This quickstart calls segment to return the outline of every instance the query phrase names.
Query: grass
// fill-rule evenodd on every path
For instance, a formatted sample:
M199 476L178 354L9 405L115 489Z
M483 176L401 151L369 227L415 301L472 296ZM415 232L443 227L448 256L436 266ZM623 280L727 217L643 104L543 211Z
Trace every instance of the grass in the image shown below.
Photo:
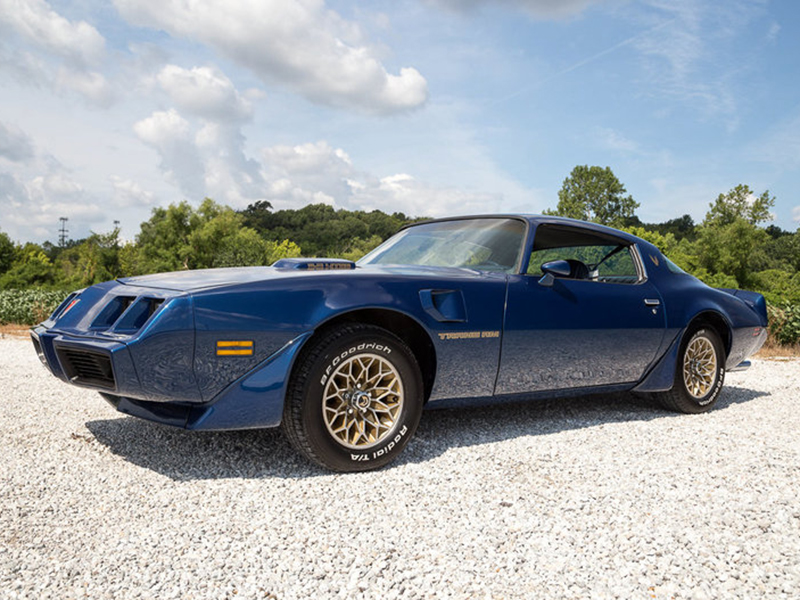
M789 357L800 357L800 344L786 345L777 344L770 336L759 351L754 356L754 358L769 359Z
M8 337L15 338L25 338L29 337L29 328L25 326L10 324L5 325L0 325L0 339Z

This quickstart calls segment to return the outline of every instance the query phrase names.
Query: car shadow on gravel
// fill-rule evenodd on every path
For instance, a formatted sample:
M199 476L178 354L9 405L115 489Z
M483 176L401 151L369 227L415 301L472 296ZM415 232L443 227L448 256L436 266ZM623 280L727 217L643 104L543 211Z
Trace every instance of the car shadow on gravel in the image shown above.
M126 461L176 480L243 478L249 479L270 478L292 479L332 475L309 463L292 449L279 429L220 432L192 432L160 425L131 417L114 418L85 423L95 440ZM576 397L426 411L416 434L394 465L427 462L452 448L489 444L524 436L544 435L613 423L670 418L693 418L663 410L653 400L625 393ZM727 386L714 412L764 396L765 392Z

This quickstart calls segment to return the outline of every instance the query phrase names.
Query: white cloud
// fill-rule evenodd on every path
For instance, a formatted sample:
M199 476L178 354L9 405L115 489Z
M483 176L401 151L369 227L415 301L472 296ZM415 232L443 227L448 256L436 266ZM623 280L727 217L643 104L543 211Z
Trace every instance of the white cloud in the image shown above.
M141 140L156 150L162 159L160 165L167 181L177 186L188 199L196 201L206 196L239 207L248 202L263 199L265 185L257 162L246 158L244 154L244 138L237 126L204 120L198 128L173 109L166 111L158 111L134 125L134 131Z
M422 182L407 174L397 174L381 178L376 187L368 187L358 191L354 198L356 204L365 210L377 209L390 213L396 211L398 206L403 207L403 211L410 215L438 217L443 216L499 212L503 199L502 195L467 191L451 187L437 187Z
M37 145L26 131L0 122L0 155L9 162L0 161L0 214L2 218L2 229L14 239L29 240L35 238L53 238L59 217L64 216L79 223L82 230L86 229L87 224L102 222L106 217L95 197L53 156L38 150Z
M800 170L800 112L777 123L758 139L753 141L746 150L746 155L750 160L767 163L781 171L793 171Z
M577 15L593 4L608 3L610 0L429 0L430 3L442 6L451 9L461 11L469 11L483 6L508 8L528 13L532 17L540 19L556 19L565 18Z
M202 181L203 166L196 147L190 123L173 108L168 111L156 111L149 117L138 122L134 126L135 133L142 141L155 149L161 157L160 165L167 181L177 186L192 200L200 200L204 195Z
M36 176L29 180L24 180L16 174L0 171L0 211L3 215L3 230L15 239L30 239L32 233L39 237L53 237L59 218L65 216L82 224L103 222L105 216L98 204L92 200L80 184L63 171L56 169L51 172Z
M0 68L28 86L50 89L58 93L75 92L91 105L106 108L114 102L115 94L112 87L98 69L105 56L105 39L93 26L84 21L70 21L53 10L45 0L0 0Z
M56 84L58 88L69 90L76 92L91 104L103 108L109 107L115 101L115 92L104 76L99 73L76 70L63 67L58 70L56 78Z
M731 0L723 11L717 3L692 0L645 0L646 12L628 11L624 13L650 29L630 40L644 58L649 87L661 94L690 104L705 118L721 118L726 120L728 129L732 131L738 127L738 90L734 81L747 66L740 61L730 62L730 57L743 42L742 37L745 27L764 9L761 0Z
M316 103L383 114L417 108L427 100L427 82L415 68L402 68L396 76L388 72L378 58L378 52L364 43L359 28L325 7L322 0L307 0L303 2L287 2L277 0L115 0L115 4L123 17L133 24L159 29L212 46L228 58L250 69L267 82L279 82Z
M252 115L252 107L249 100L239 95L232 82L215 67L196 67L190 70L173 65L166 65L157 76L158 83L180 109L204 118L223 122L249 119Z
M125 179L115 175L111 175L110 180L114 191L113 194L112 204L118 208L124 208L148 206L154 203L154 195L150 192L145 190L137 183L129 179Z
M387 175L379 177L356 170L344 150L332 148L326 141L294 146L275 146L264 150L265 178L270 184L268 199L277 208L297 207L310 202L324 202L340 208L367 210L379 209L391 213L402 207L403 211L413 215L430 216L490 212L499 210L502 199L501 194L488 194L426 184L405 173Z
M93 26L83 21L72 22L56 13L45 0L0 0L0 24L4 23L29 42L45 50L80 64L92 64L98 62L104 52L105 40Z
M800 205L799 205L792 208L792 220L800 226Z
M602 148L625 153L636 153L640 151L639 144L633 140L629 139L619 132L610 128L600 127L595 127L593 130L595 137Z
M34 149L32 140L25 132L14 126L8 126L0 122L0 156L8 160L15 162L21 162L33 158L34 154Z

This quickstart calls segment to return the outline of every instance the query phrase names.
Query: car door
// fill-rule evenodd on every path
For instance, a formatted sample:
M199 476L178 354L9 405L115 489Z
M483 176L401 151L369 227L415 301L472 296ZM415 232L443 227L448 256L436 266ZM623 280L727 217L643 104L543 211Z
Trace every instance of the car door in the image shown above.
M544 237L550 241L534 247L528 274L510 276L509 281L500 366L495 391L497 395L621 384L638 381L653 361L665 332L665 318L660 294L647 277L635 246L624 240L609 239L607 235L596 239L589 236L577 237L579 245L571 246L570 232L566 230ZM601 257L610 253L612 257L593 269L592 263L569 275L543 279L538 265L549 259L576 256L569 261L582 263L581 258Z

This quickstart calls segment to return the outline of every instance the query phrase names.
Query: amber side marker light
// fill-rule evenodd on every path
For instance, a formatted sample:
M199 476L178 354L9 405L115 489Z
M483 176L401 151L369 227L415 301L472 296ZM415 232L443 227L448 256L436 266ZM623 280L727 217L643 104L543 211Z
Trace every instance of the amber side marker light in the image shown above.
M253 341L217 341L216 345L217 349L216 352L217 356L253 356L254 346Z

